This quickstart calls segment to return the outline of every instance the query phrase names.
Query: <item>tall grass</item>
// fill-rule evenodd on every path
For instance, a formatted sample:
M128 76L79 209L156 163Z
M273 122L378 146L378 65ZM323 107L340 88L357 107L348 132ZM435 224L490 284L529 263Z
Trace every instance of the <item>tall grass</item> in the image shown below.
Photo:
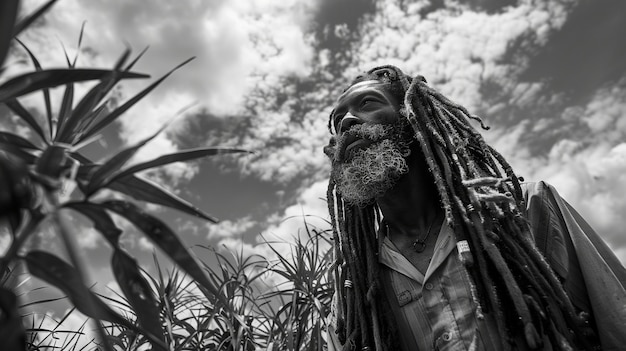
M332 260L328 251L327 234L305 226L307 237L294 239L289 252L273 251L275 255L271 258L256 255L248 256L228 250L219 251L204 247L215 255L218 265L204 264L204 268L229 303L227 308L201 294L196 284L176 268L167 272L162 269L159 261L155 259L156 274L152 277L143 272L150 281L151 288L157 296L160 309L160 320L164 327L165 335L171 350L312 350L324 350L325 318L329 311L332 289L327 277ZM105 329L117 346L125 350L138 350L149 341L123 326L111 324ZM123 296L111 300L126 312L132 321L139 317Z

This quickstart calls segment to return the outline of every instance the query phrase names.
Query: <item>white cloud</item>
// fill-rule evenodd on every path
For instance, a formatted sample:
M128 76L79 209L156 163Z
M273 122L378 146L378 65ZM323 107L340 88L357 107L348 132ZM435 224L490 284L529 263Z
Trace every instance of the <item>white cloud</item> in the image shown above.
M216 224L210 223L206 225L206 229L208 230L207 239L211 240L214 239L222 239L227 238L240 237L244 233L258 224L249 217L245 217L235 220L227 220L221 221Z
M268 242L280 254L286 257L290 257L292 245L299 240L305 244L311 236L325 231L330 229L330 219L328 213L328 208L325 200L328 181L323 180L315 183L303 190L298 197L297 204L287 207L283 212L274 215L268 220L272 224L256 239L259 243ZM260 245L257 250L266 257L271 258L275 256L266 245ZM324 240L318 240L322 248L328 248ZM329 238L331 234L327 233L325 234Z
M474 11L467 8L446 7L422 16L418 10L426 5L427 1L419 2L407 12L403 11L400 3L395 1L380 2L378 12L361 29L362 39L354 51L355 55L354 70L345 72L351 75L374 66L388 63L396 65L409 74L421 74L440 91L472 110L481 105L480 84L487 79L496 82L510 91L516 87L512 80L527 67L526 56L516 53L512 62L504 59L516 42L528 48L546 44L549 32L563 25L566 18L567 1L563 2L538 3L534 1L523 1L514 6L508 6L495 15Z
M578 138L556 140L546 154L540 155L530 153L528 142L520 141L521 137L549 131L554 127L554 123L533 123L526 121L505 129L496 128L486 134L489 142L507 158L518 172L530 181L544 180L554 185L562 196L575 207L600 235L618 252L622 252L626 245L621 222L626 211L626 201L622 195L626 189L626 124L623 117L626 113L626 89L625 80L621 79L616 83L599 90L585 105L567 107L561 115L554 118L557 123L562 122L577 126L575 130L571 130Z
M159 76L189 57L196 55L197 59L175 73L166 82L129 111L122 119L122 139L126 142L133 142L153 132L173 117L176 111L192 102L217 114L238 113L244 111L244 102L251 89L261 84L270 84L285 76L302 76L310 73L309 64L314 54L308 32L311 25L311 14L318 5L317 1L294 0L279 2L246 0L237 2L215 1L207 2L188 0L174 4L166 1L148 2L105 1L99 0L86 3L76 0L69 0L56 3L46 16L42 25L26 32L22 37L45 67L65 66L65 58L58 41L63 42L72 58L75 51L75 45L82 22L87 21L79 66L111 67L128 43L135 51L149 44L150 48L136 66L134 70ZM144 152L150 154L176 150L176 145L170 142L166 134L145 148ZM121 91L125 99L150 83L145 80L140 82L127 82ZM24 12L28 13L41 4L37 1L24 1ZM193 174L193 170L179 168L175 171Z

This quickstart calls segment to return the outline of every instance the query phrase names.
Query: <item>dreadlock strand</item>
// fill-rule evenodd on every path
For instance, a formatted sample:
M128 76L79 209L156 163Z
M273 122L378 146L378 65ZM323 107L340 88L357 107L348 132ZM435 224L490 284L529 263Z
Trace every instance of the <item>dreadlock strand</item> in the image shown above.
M365 238L367 252L368 268L368 282L369 286L366 295L367 300L370 307L374 344L376 350L383 350L382 345L379 321L376 298L378 287L378 266L374 249L374 246L376 242L376 237L373 235ZM364 227L364 231L368 228L373 227L374 214L374 210L363 209L362 218Z
M478 121L484 130L488 130L491 128L485 125L481 118L475 115L470 114L468 110L464 107L452 101L434 89L430 87L423 82L420 83L424 86L424 90L445 104L452 108L457 109L461 111L471 119Z
M524 208L522 192L521 186L519 182L519 178L515 174L510 164L506 160L498 151L491 147L489 147L490 153L495 157L505 170L505 173L511 181L513 185L515 192L515 198L519 200L518 204L519 208Z
M499 340L501 344L500 347L503 350L510 350L511 347L508 341L508 332L506 326L504 312L502 308L498 291L495 284L490 275L490 270L486 259L484 255L480 254L482 250L484 250L475 230L469 222L466 227L470 244L473 248L472 252L478 265L473 271L477 281L484 283L476 286L488 302L488 312L492 312L495 320L499 335L503 336Z
M433 158L434 154L432 151L430 144L425 138L425 134L417 119L414 105L412 100L418 85L416 82L418 80L413 80L406 94L405 101L405 106L407 110L407 117L410 123L413 127L415 136L425 156L427 164L434 179L435 184L438 190L442 204L443 205L447 223L451 225L454 223L451 213L452 213L452 207L450 198L444 182L443 173L437 163ZM420 116L426 116L426 112L421 105L417 105L418 111Z

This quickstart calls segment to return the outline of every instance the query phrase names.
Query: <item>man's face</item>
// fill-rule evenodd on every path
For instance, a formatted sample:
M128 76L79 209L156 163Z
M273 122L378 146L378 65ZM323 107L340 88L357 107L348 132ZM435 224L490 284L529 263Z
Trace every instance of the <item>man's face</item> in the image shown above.
M335 144L326 151L333 163L333 176L337 185L337 189L345 201L357 205L365 205L382 195L396 183L400 176L408 172L408 168L405 158L409 153L410 136L405 118L400 118L400 105L396 98L387 90L385 84L375 80L361 82L352 86L341 95L331 117L331 126L336 134Z

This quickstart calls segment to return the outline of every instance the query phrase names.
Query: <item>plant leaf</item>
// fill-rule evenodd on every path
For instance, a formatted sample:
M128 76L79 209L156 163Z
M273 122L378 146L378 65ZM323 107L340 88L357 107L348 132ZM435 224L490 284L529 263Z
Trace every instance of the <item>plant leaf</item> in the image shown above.
M57 257L49 253L37 250L33 250L24 257L29 271L33 275L43 280L56 287L65 293L72 302L76 308L86 315L95 319L104 320L132 327L132 324L114 311L87 288L83 284L79 274L74 267Z
M122 230L118 228L104 208L97 204L86 202L74 202L65 204L63 207L75 210L76 211L89 218L94 224L94 228L102 234L115 249L119 246L119 238L122 233Z
M30 165L36 163L37 157L19 147L15 146L12 144L8 144L0 143L0 151L5 151L18 158L25 163Z
M16 24L13 31L13 36L16 36L44 13L57 1L55 0L51 0L39 8L39 9Z
M49 127L52 125L52 113L50 96L49 89L46 88L41 90L44 97L44 101L46 109L46 115ZM27 46L16 37L16 41L25 49L29 56L35 67L36 71L43 71L42 67L38 60Z
M138 200L157 204L173 208L191 215L202 218L214 223L218 222L217 218L204 212L185 200L170 192L154 182L132 175L117 180L109 184L108 188L124 193Z
M95 69L71 69L51 69L27 73L10 79L0 86L0 103L40 89L55 87L64 84L74 82L94 80L100 80L110 74L111 70ZM146 78L150 76L132 72L121 72L122 78L128 79L135 78Z
M142 329L158 338L165 344L164 332L159 318L160 312L157 301L149 284L142 275L136 261L120 249L116 249L112 257L112 268L116 279L122 291L132 306L138 322ZM167 350L159 345L154 345L156 350Z
M191 253L183 244L179 238L166 224L142 210L138 207L130 202L118 200L112 200L102 203L102 206L116 213L125 218L137 227L174 261L178 265L191 277L209 292L213 296L207 296L212 300L216 298L222 302L226 302L222 295L219 294L219 291L208 278L196 260Z
M91 124L91 119L96 117L92 115L89 119L89 112L102 101L102 100L121 79L121 68L130 54L130 50L126 49L112 70L81 99L71 113L67 117L59 121L59 129L54 141L69 143L73 143L78 136L76 132L81 132L78 127Z
M120 106L87 131L79 141L85 138L89 137L98 132L121 116L124 113L131 107L144 97L160 84L164 80L175 71L183 66L195 58L192 57L177 66L171 70L159 79L143 90L137 94L121 106Z
M41 150L41 148L33 144L28 140L18 135L8 132L0 131L0 143L11 144L23 148L30 149Z
M43 129L41 127L32 115L32 114L21 105L17 99L12 99L4 103L14 112L14 113L28 124L41 138L43 140L47 143L47 138L45 137Z
M0 340L2 340L2 347L6 350L26 350L26 336L22 322L22 316L18 309L18 302L17 298L13 292L0 286L0 309L2 312L2 317L0 320Z
M9 50L11 41L13 38L13 31L18 12L19 4L19 0L4 0L0 2L0 69Z
M105 184L108 183L108 179L130 159L135 155L138 150L148 142L157 136L161 131L167 127L167 124L158 130L157 132L141 141L120 151L95 170L87 186L87 191L86 196L89 196L99 189Z
M220 154L245 153L250 151L242 149L228 148L221 148L208 147L204 148L200 148L185 150L170 154L164 155L152 160L134 165L112 176L108 182L111 182L137 172L152 168L157 167L176 162L181 162L195 159L203 157L212 156Z
M54 138L58 131L59 130L58 126L63 125L65 121L69 116L72 112L72 107L74 103L74 83L70 83L65 85L65 90L63 93L63 100L61 100L61 106L59 109L59 114L56 121L56 129L54 126L53 128L54 122L52 119L50 122L50 138Z

